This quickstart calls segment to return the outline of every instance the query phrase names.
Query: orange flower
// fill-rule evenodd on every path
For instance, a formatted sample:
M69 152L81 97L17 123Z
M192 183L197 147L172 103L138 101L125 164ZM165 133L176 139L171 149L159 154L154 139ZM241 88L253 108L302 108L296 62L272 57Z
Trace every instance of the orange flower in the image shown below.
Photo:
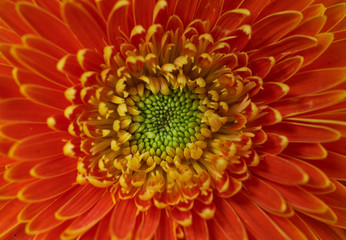
M0 0L0 165L1 169L0 202L0 239L188 239L233 239L345 239L346 213L346 190L344 184L346 177L345 139L346 129L345 81L346 77L346 5L343 0L232 0L131 0Z

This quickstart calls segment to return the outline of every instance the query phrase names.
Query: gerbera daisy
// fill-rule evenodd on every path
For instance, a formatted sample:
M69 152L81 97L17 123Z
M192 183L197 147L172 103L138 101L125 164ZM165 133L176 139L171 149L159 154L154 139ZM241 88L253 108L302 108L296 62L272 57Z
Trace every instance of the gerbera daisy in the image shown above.
M184 239L188 240L223 239L346 239L346 190L343 182L346 178L346 106L345 102L346 56L346 5L344 0L129 0L0 0L0 235L0 239L92 239L96 240L119 239Z

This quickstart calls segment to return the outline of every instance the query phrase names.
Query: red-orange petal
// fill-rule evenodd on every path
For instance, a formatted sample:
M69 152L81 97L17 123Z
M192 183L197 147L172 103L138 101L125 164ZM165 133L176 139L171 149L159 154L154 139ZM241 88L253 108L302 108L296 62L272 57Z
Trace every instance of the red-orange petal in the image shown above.
M35 161L34 164L35 164L32 168L30 172L32 175L38 178L49 178L59 176L67 173L72 171L77 168L77 163L76 159L68 157L63 155L61 155L54 157L50 157L47 159L42 160L38 162Z
M304 72L297 74L285 82L289 85L290 89L286 97L300 96L313 93L322 91L337 85L345 81L346 79L346 68L327 68L325 69L321 69L310 71Z
M53 15L46 11L30 3L26 2L21 2L17 4L17 8L21 15L30 25L34 30L44 38L56 44L62 48L69 52L74 52L80 48L80 45L75 39L69 30L63 22L59 19ZM54 31L51 30L54 29Z
M306 142L304 143L313 142L329 142L337 140L340 138L340 133L334 129L326 127L319 125L305 124L293 122L282 122L263 129L267 132L273 133L286 136L290 142Z
M113 199L113 195L110 191L106 191L99 201L93 206L91 210L83 214L74 220L72 224L66 229L65 233L70 234L77 234L81 233L85 231L85 229L88 229L106 216L106 214L110 212L110 210L114 207L115 203Z
M158 227L161 213L161 210L159 209L154 206L150 208L147 212L143 212L142 219L140 224L136 232L136 237L139 239L151 239L156 231L157 227Z
M18 220L21 222L27 222L33 218L43 210L45 209L55 201L55 199L50 199L48 200L43 202L33 203L27 204L18 215Z
M252 35L250 40L245 49L246 50L250 50L258 48L275 42L293 29L299 24L303 17L301 13L296 11L284 11L275 13L271 15L267 16L254 24L252 27Z
M22 38L23 43L27 46L46 53L55 58L59 58L63 57L66 53L66 51L65 51L56 45L49 41L44 38L34 35L24 35Z
M252 98L255 103L259 105L266 105L276 101L283 97L288 93L290 89L288 85L280 82L265 82L262 87L262 90L261 90Z
M288 144L288 142L287 137L279 135L270 133L268 134L267 135L267 141L263 144L256 147L256 150L263 151L263 152L275 155L279 154L285 149Z
M64 20L68 25L70 29L73 33L83 45L84 47L92 49L98 49L102 54L104 46L106 45L105 40L107 39L105 31L99 24L95 18L83 7L81 3L68 1L70 2L62 2L62 13Z
M43 159L46 158L58 155L63 153L63 147L65 144L64 139L68 139L68 135L64 132L49 132L38 135L35 135L31 137L25 138L15 143L10 150L9 155L10 157L26 161Z
M4 75L0 75L0 100L2 99L11 98L22 97L17 85L11 76Z
M7 100L0 101L0 119L5 121L24 122L36 122L45 123L47 118L51 115L55 115L56 111L55 109L45 107L34 103L26 99L18 98L5 99Z
M331 30L334 27L342 20L345 18L346 14L346 6L345 2L341 2L343 3L336 4L331 6L327 8L324 14L326 17L327 15L327 21L323 29L322 30L323 32L327 32Z
M68 219L76 217L82 214L88 210L101 198L105 191L105 189L103 188L97 188L90 184L88 185L87 185L80 191L74 196L70 199L60 208L56 211L55 216L59 219Z
M65 97L64 92L58 90L40 86L29 84L25 84L20 87L21 93L29 99L36 103L44 105L44 106L56 108L62 110L64 110L68 105L69 107L70 103Z
M314 36L320 32L326 21L326 16L317 16L313 18L306 21L299 25L299 26L289 33L289 35L303 35Z
M2 237L20 223L18 222L17 218L17 215L27 203L22 202L16 199L13 199L2 207L0 210L0 216L2 216L1 220L0 229L0 237Z
M241 193L239 193L233 197L228 199L227 200L232 207L237 212L238 216L242 219L244 224L249 232L253 235L260 239L287 239L288 237L268 216L267 214L251 201Z
M165 211L166 210L162 210L159 227L158 227L156 232L155 235L155 240L160 240L164 239L169 240L174 240L177 238L175 228L174 223L170 217L168 217Z
M284 149L283 153L289 156L301 158L306 159L322 159L326 157L327 156L327 152L323 146L319 143L289 143L285 150Z
M208 240L209 238L209 236L207 224L205 220L196 214L194 213L192 213L192 225L184 228L186 240Z
M210 26L214 26L220 15L223 7L219 0L199 0L198 6L195 13L195 19L208 19L210 24ZM212 12L214 14L209 14Z
M17 140L25 138L31 136L51 131L47 126L47 124L41 123L8 123L10 124L5 124L0 126L0 132L4 137L13 139Z
M115 207L113 211L110 223L110 228L111 234L117 238L121 239L125 238L130 234L133 229L135 225L137 208L135 204L133 199L128 199L130 200L120 200Z
M255 174L270 180L277 182L281 184L290 185L294 185L304 183L308 181L308 176L300 167L289 161L283 158L269 154L265 154L260 162L261 163L252 170Z
M340 154L339 154L332 152L328 152L328 153L327 157L318 161L313 161L310 163L322 170L327 176L331 178L338 179L346 180L346 157Z
M300 97L296 97L285 100L282 100L271 104L271 108L272 107L276 109L284 116L292 116L316 110L322 109L340 102L346 97L346 92L341 90L334 90L336 91L331 91L312 95Z
M4 178L9 181L23 181L32 179L32 175L31 177L30 172L31 168L35 165L35 162L18 162L18 163L11 165L8 168L5 172L4 174Z
M272 69L269 73L264 79L265 82L283 82L288 79L296 73L300 68L304 60L301 56L295 56L286 59L275 64Z
M34 182L22 188L18 194L18 198L30 202L34 202L47 200L57 196L68 190L73 187L73 185L75 182L76 172L73 172L53 178L45 179Z

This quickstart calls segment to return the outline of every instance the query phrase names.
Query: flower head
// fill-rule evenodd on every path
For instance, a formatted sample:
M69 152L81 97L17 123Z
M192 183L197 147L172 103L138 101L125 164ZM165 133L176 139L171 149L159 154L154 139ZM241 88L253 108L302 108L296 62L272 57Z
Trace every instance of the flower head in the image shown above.
M2 172L0 190L0 215L4 223L0 227L0 236L7 239L157 239L294 239L345 238L345 188L342 181L346 179L345 150L345 108L346 50L345 29L346 4L342 1L287 1L155 0L33 0L0 0L0 125L0 155Z

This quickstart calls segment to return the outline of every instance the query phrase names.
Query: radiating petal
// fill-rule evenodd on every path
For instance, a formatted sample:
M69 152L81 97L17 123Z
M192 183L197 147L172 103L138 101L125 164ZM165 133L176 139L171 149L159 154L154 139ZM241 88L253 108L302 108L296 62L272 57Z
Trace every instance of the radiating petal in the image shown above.
M317 143L289 143L283 153L290 156L306 159L322 159L326 157L327 156L327 152L323 146L321 144Z
M116 237L121 239L126 237L130 234L133 229L135 225L136 215L137 208L136 207L133 199L128 199L130 200L120 200L115 207L113 211L111 220L110 225L110 231L112 235Z
M209 238L208 228L205 220L196 214L194 212L192 215L192 225L187 227L184 227L185 235L187 240L208 240Z
M340 154L335 153L329 151L327 157L318 161L313 161L310 163L322 170L327 176L331 178L338 179L346 180L346 157Z
M259 91L260 92L253 97L253 101L259 105L264 105L269 104L278 100L283 97L288 93L290 89L289 85L283 84L285 83L275 82L265 82L263 85L263 90Z
M267 141L263 144L258 146L256 149L270 154L276 155L280 153L285 149L288 144L288 139L284 136L269 133L268 135L267 133Z
M32 175L38 178L49 178L59 176L75 170L77 166L76 160L65 156L60 156L60 155L56 157L51 157L47 159L42 160L38 162L32 162L35 164L30 171L31 175Z
M294 56L281 61L275 64L272 69L269 73L264 79L265 82L283 82L288 79L292 76L298 71L302 64L304 59L300 56Z
M0 227L0 237L2 237L7 233L17 226L19 223L17 219L17 215L21 210L27 203L22 202L16 199L13 199L5 205L0 209L0 214L2 217Z
M321 30L327 32L339 23L339 22L345 18L346 14L346 4L344 3L339 3L341 4L336 4L327 8L324 14L327 18L327 21L323 29Z

